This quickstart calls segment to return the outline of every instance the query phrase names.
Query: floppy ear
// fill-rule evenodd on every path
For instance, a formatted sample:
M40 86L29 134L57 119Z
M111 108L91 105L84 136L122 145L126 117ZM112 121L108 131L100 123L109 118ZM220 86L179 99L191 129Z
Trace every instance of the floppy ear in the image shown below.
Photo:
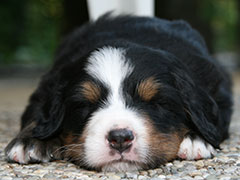
M30 122L35 122L36 126L33 128L32 132L32 136L41 139L45 139L54 135L61 129L61 126L64 116L65 109L64 104L62 98L62 86L58 79L55 77L45 76L42 81L39 87L38 88L31 97L30 99L30 103L26 109L22 117L22 122L21 129L22 129Z
M178 74L173 74L175 78L175 84L180 92L184 105L184 109L191 121L193 125L194 130L196 130L201 134L204 139L216 148L218 148L222 138L220 133L217 128L218 119L219 119L218 107L214 100L208 95L209 94L199 87L197 87L193 81L187 74L183 73L176 73Z

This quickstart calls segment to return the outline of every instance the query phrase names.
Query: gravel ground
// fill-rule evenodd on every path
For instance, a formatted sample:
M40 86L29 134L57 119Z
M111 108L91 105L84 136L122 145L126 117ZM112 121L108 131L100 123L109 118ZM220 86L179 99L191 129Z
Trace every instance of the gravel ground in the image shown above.
M176 160L158 168L146 171L123 173L99 173L92 171L87 171L79 168L73 164L62 161L41 164L23 165L16 164L14 163L10 164L5 161L4 153L3 150L7 143L17 133L19 126L19 118L27 102L28 96L36 86L38 79L36 78L20 78L22 77L14 78L0 78L0 179L3 180L12 180L10 179L19 180L58 179L114 179L143 179L141 180L150 179L154 180L167 179L199 179L216 180L214 179L227 180L235 180L240 179L240 110L240 75L234 75L234 81L237 82L234 87L235 97L235 109L230 130L231 133L230 138L221 144L222 150L218 152L216 156L212 159L193 161L182 161Z

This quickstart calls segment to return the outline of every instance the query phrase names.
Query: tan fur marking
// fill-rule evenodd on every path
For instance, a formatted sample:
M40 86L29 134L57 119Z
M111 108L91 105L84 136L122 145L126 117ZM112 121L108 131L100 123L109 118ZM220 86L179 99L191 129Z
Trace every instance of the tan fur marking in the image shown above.
M62 138L65 149L64 152L64 158L69 159L70 159L76 163L80 165L85 162L81 161L84 159L85 155L84 148L84 144L86 137L86 131L82 131L84 132L80 135L75 135L71 133L67 134L66 136Z
M100 90L98 86L91 82L84 82L82 85L82 90L83 94L85 97L86 98L91 102L93 103L97 101L99 99L100 95Z
M74 137L72 133L69 133L69 134L63 137L62 138L65 145L68 145L73 143L73 141Z
M144 101L148 101L152 99L152 98L158 91L160 84L154 80L154 77L149 77L151 78L148 78L142 81L138 86L137 90L139 95Z
M148 139L147 141L149 145L150 151L148 156L153 158L156 157L160 158L163 163L173 160L176 158L177 158L177 154L181 143L184 137L187 133L188 131L187 129L183 129L172 133L162 133L157 130L153 124L153 122L148 118L146 122L147 129L148 133Z

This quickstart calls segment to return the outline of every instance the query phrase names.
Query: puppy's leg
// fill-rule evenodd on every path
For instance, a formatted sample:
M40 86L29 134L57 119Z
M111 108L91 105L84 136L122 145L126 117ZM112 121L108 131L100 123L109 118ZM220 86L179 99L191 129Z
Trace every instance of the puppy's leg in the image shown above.
M8 162L16 162L22 164L32 163L43 162L47 162L56 159L60 159L62 154L58 153L58 150L61 145L60 139L58 138L54 138L47 140L39 140L35 138L32 137L32 130L35 126L35 122L31 122L31 123L21 130L17 137L12 140L5 149L5 154Z
M216 152L214 148L208 143L199 137L192 138L188 136L184 138L184 139L180 145L180 147L178 153L178 157L182 159L191 160L195 160L207 158L211 158Z

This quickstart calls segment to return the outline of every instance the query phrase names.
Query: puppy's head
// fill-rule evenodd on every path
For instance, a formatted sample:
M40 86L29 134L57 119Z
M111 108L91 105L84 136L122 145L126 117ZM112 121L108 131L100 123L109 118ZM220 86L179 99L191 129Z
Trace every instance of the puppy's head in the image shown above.
M183 99L189 92L183 92L178 88L192 88L190 87L180 87L183 81L189 81L181 77L180 69L170 55L164 52L157 52L146 49L142 50L130 49L126 50L119 48L105 47L91 53L83 67L73 66L66 72L71 73L71 68L74 75L69 75L68 85L63 89L64 117L60 126L62 130L62 136L65 147L64 155L76 163L87 168L106 171L125 171L152 168L176 158L179 146L184 136L189 130L190 126L186 125L190 118L195 115L188 103ZM79 67L79 75L74 73ZM198 124L198 120L195 120L193 124ZM176 80L181 82L179 85Z

